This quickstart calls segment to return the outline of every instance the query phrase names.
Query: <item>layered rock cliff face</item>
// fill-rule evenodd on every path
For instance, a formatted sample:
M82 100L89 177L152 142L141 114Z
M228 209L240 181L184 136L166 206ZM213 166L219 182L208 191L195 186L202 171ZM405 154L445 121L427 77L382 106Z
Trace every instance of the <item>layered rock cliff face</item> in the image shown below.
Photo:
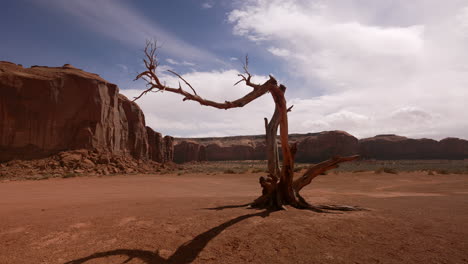
M359 142L359 152L364 158L385 159L461 159L468 158L468 141L466 140L455 138L448 138L438 141L430 139L413 139L395 135L379 135L371 138L361 139Z
M206 161L206 150L205 146L196 142L186 141L185 140L175 144L174 149L174 162L179 163L181 163L193 161Z
M155 161L160 162L164 162L173 161L174 145L174 137L168 136L162 137L161 133L155 132L151 127L146 127L148 138L149 149L148 152L148 158Z
M335 156L345 156L357 154L359 150L359 146L358 139L351 135L343 131L328 131L315 134L311 134L300 139L297 146L296 161L303 162L314 162L323 161Z
M325 160L336 155L348 155L359 154L366 159L461 159L468 158L468 141L456 138L447 138L440 141L429 139L414 139L393 135L383 135L359 140L353 136L343 131L328 131L320 133L294 134L290 135L290 142L297 142L298 149L296 155L296 161L303 162L317 162ZM174 162L201 161L238 160L262 160L266 159L264 136L241 136L239 137L201 138L179 138L175 140L174 157Z
M187 138L177 138L174 149L174 162L198 161L241 160L262 160L266 159L266 153L265 136L237 136L235 137L213 138L201 138L193 139ZM358 153L358 139L342 131L328 131L328 132L301 134L291 134L289 138L291 142L297 142L298 149L296 155L296 161L313 162L324 160L336 155L350 155Z
M171 137L161 140L157 133L149 135L150 128L146 127L144 115L138 105L120 94L117 86L108 82L97 75L80 70L68 65L61 67L42 67L35 66L27 68L9 62L0 62L0 162L16 159L30 159L46 157L61 151L77 149L86 149L116 155L127 155L137 159L150 159L160 162L171 161L172 153Z

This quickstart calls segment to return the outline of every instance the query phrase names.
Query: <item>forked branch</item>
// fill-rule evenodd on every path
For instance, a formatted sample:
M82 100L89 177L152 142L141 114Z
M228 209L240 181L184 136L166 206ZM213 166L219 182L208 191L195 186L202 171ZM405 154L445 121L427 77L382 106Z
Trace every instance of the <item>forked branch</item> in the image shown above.
M307 170L304 174L293 182L293 187L296 192L298 192L304 187L311 183L312 179L325 172L332 169L337 168L339 163L355 160L359 158L359 155L353 155L355 156L341 157L335 157L331 159L310 167Z
M220 109L227 109L241 107L245 106L252 101L268 92L272 88L271 84L276 83L276 79L273 83L271 79L261 85L250 82L252 75L248 72L248 57L246 57L246 61L243 67L244 73L239 75L242 79L236 83L243 82L250 87L254 89L242 97L232 101L218 102L205 99L198 95L194 87L179 74L169 69L168 72L178 77L184 84L190 88L191 92L185 90L179 82L179 87L176 88L165 85L159 78L157 71L159 64L156 51L158 47L155 42L148 41L144 50L145 56L144 62L146 70L136 76L135 80L144 79L148 88L141 93L141 94L134 98L134 102L149 92L160 91L166 91L182 95L184 101L189 100L198 102L202 105L209 106Z

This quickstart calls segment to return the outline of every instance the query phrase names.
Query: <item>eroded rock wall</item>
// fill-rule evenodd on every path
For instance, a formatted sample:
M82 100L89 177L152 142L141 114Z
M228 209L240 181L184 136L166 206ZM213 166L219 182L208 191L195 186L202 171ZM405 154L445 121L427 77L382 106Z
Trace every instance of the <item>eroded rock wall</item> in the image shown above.
M461 159L468 158L468 141L457 138L448 138L438 141L431 139L413 139L391 134L392 135L379 135L374 137L362 139L358 142L360 148L359 152L364 158L383 159Z
M238 136L236 137L214 138L184 139L176 139L175 148L175 162L200 161L208 160L209 161L234 160L266 160L266 152L265 136ZM296 160L304 162L314 162L323 160L335 155L350 155L358 153L358 140L354 137L343 131L329 131L327 132L304 134L296 134L290 135L290 142L297 142L298 146L298 150L296 154Z
M334 156L359 154L365 159L461 159L468 158L468 141L456 138L448 138L438 141L431 139L413 139L395 135L381 135L359 140L353 136L343 131L326 131L326 132L303 134L292 134L289 138L291 143L297 142L296 162L318 162L326 160ZM199 161L244 160L262 160L266 159L264 136L237 136L235 137L176 139L174 154L176 162Z
M334 156L345 156L358 154L359 150L359 146L358 139L351 135L343 131L327 131L308 136L298 140L296 157L296 161L303 162L318 162L326 160Z
M186 141L184 140L174 145L174 156L173 160L177 163L181 163L193 161L206 161L206 149L204 145L194 142L190 141Z
M97 75L80 70L68 65L61 67L43 67L35 66L27 68L8 62L0 62L0 162L16 159L32 159L45 157L63 151L77 149L87 149L117 155L129 155L136 159L149 159L153 156L152 152L161 152L166 153L159 156L155 155L157 161L167 161L172 156L167 154L166 147L172 152L172 147L162 140L150 144L144 114L138 105L120 94L117 86L108 82ZM163 148L155 151L159 147Z

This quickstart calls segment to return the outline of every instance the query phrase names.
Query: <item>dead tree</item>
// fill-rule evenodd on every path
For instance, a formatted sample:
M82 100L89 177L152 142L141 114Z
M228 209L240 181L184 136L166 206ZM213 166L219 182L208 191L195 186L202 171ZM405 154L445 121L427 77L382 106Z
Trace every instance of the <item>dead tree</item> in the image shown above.
M240 80L234 86L242 82L253 89L249 93L233 101L217 102L205 99L198 95L194 87L180 75L172 70L167 71L180 79L178 87L170 87L160 80L156 71L159 64L156 52L158 47L155 42L147 42L144 52L145 56L144 61L146 70L138 74L135 80L142 79L146 82L148 88L133 100L138 99L149 92L165 91L181 95L184 101L195 101L203 105L225 110L244 106L267 93L271 94L275 104L275 111L269 122L265 117L266 140L268 167L268 175L260 177L259 181L262 188L262 195L251 203L250 207L273 209L273 210L284 209L284 205L289 205L296 208L320 211L324 209L333 210L355 210L360 208L348 206L314 206L308 203L299 193L301 189L311 183L312 179L328 170L337 168L339 163L358 159L360 156L336 157L313 166L309 167L303 175L294 180L294 158L297 146L288 144L288 114L291 110L292 106L288 108L285 97L286 87L278 82L271 74L264 84L257 84L252 82L252 76L248 69L248 60L247 56L243 66L244 73L239 74ZM278 128L279 129L282 158L280 167L277 138ZM183 89L180 80L189 90Z

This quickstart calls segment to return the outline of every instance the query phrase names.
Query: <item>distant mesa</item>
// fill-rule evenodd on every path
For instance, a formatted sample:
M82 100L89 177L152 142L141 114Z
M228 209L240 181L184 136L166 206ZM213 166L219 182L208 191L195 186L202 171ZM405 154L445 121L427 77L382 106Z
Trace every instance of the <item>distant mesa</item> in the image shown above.
M256 135L254 136L216 137L206 138L175 138L174 155L174 161L178 163L193 161L209 161L232 160L266 160L266 144L264 135ZM296 142L297 146L296 161L305 162L313 162L326 160L333 156L340 155L352 155L358 153L358 139L344 131L325 131L327 132L300 134L291 134L289 138L291 142Z
M369 138L358 139L344 131L325 131L320 133L290 134L290 142L296 142L298 146L296 161L303 162L319 162L334 156L342 156L358 154L365 159L395 160L408 159L463 159L468 158L468 141L456 138L448 138L438 141L431 139L413 139L393 134L384 134ZM193 161L242 160L262 160L266 159L264 136L259 134L254 136L215 137L207 138L175 138L174 155L174 161L178 163Z
M466 140L455 138L446 138L439 141L425 138L419 139L414 139L393 135L391 136L378 136L370 138L361 139L359 142L359 152L363 158L384 159L461 159L468 158L468 141Z

